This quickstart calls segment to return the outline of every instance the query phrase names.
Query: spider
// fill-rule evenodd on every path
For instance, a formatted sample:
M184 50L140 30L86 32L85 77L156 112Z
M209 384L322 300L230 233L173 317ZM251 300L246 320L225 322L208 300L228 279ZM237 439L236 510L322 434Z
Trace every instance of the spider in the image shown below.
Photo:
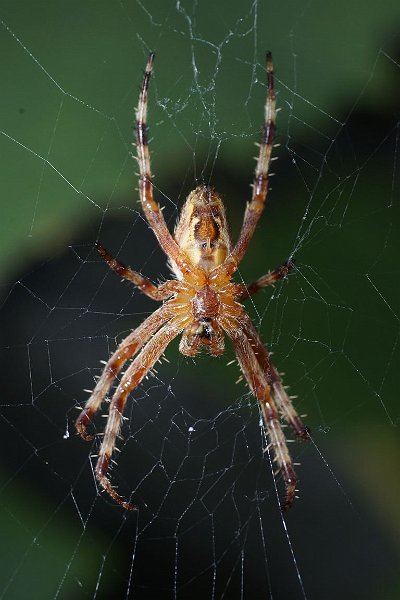
M248 286L230 281L245 254L265 205L268 186L268 175L275 130L276 110L272 56L269 51L266 56L267 91L264 122L252 189L252 197L247 205L239 238L235 245L231 244L223 203L218 193L208 185L199 185L187 196L173 236L168 229L161 208L154 198L148 145L147 122L148 90L155 54L151 52L148 58L136 114L136 135L137 159L139 166L139 195L144 214L169 262L174 277L157 286L137 272L115 260L99 242L95 247L111 269L121 277L133 283L146 295L163 304L123 340L109 359L93 391L76 421L77 432L86 440L93 439L86 430L126 362L136 355L124 373L113 395L95 469L96 477L101 487L118 503L127 510L136 510L136 506L125 500L112 485L107 475L112 456L121 427L125 405L129 395L140 383L175 337L182 333L179 349L182 354L193 357L204 347L216 358L224 352L224 334L231 340L240 367L251 391L259 402L264 424L273 458L283 479L286 494L280 508L286 512L294 501L297 478L280 421L282 416L299 438L308 439L309 433L293 406L276 369L271 363L269 354L241 303L261 289L285 277L293 265L292 258Z

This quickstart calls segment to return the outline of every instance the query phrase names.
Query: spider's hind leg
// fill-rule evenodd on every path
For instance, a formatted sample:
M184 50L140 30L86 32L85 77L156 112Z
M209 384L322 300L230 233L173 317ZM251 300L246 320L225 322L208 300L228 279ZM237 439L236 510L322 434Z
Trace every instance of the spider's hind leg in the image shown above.
M267 91L264 120L259 151L252 187L252 197L246 208L243 222L239 237L233 249L222 265L217 268L213 274L214 281L222 277L230 277L237 269L246 252L255 231L257 224L264 209L268 190L268 178L276 126L276 97L274 83L274 72L271 52L267 52L266 57L266 71Z

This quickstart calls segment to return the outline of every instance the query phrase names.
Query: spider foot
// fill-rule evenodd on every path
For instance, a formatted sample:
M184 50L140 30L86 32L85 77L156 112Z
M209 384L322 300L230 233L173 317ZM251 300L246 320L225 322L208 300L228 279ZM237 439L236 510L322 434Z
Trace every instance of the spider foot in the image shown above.
M302 434L300 435L301 439L306 440L304 441L309 441L312 439L311 436L311 430L308 426L304 426Z
M110 461L110 457L106 455L100 455L96 467L96 477L99 483L104 490L108 493L110 497L123 507L125 510L134 511L138 509L138 507L125 500L115 489L106 475Z
M75 423L76 430L80 437L86 441L92 441L94 436L87 433L87 425L92 421L93 411L85 408L80 414Z
M103 476L104 477L97 477L100 485L109 495L112 499L122 506L126 510L133 511L138 510L138 507L125 500L120 494L118 494L107 477Z

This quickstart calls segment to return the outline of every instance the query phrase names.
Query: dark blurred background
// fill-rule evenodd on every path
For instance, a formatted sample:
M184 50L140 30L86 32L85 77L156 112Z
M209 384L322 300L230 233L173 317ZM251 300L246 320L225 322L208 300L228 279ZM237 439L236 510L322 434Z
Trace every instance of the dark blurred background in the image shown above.
M323 3L272 2L119 2L0 2L1 84L1 212L0 227L2 392L1 397L1 598L157 598L394 599L399 597L399 382L399 175L400 7L391 0L378 8L372 1ZM154 309L154 304L110 272L92 247L98 239L118 258L155 280L169 276L165 260L139 210L132 148L134 111L148 50L158 53L148 102L154 184L171 228L187 193L199 182L211 182L223 195L235 239L249 194L265 101L264 51L273 51L279 111L275 172L264 215L237 278L250 281L294 255L297 269L274 289L261 292L247 307L292 392L313 433L313 443L290 445L300 478L300 497L290 513L282 517L260 427L257 404L239 378L229 347L224 358L183 359L173 342L157 374L132 394L113 480L141 509L129 515L96 490L90 457L98 448L75 437L73 423L101 365L119 341ZM94 424L101 433L104 418Z

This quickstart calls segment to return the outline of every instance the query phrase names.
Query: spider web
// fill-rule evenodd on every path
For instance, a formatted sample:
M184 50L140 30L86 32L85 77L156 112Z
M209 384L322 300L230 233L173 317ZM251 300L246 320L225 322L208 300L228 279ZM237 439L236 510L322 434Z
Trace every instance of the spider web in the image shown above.
M1 496L2 556L1 599L31 597L33 585L37 598L385 598L398 598L396 567L398 560L398 406L399 315L398 284L399 112L398 6L390 1L378 15L373 3L309 4L245 1L217 7L208 2L59 2L28 4L3 1L0 14L2 62L1 129L2 167L2 305ZM254 141L259 141L265 96L264 50L273 50L279 111L275 171L267 206L238 277L248 283L294 254L297 268L285 281L247 302L247 308L269 348L313 434L312 444L289 444L299 475L299 498L287 516L279 511L279 479L275 481L256 403L239 377L230 348L221 360L206 356L184 359L173 342L155 371L131 396L111 480L141 508L129 515L98 491L93 473L99 438L89 445L74 435L74 421L102 365L121 339L156 306L106 268L92 247L97 239L121 260L156 281L168 277L165 260L139 210L132 147L133 112L148 50L158 52L149 97L150 144L157 197L172 228L187 193L199 182L211 182L223 196L235 239L239 229L254 167ZM100 434L105 422L100 416L94 424Z

